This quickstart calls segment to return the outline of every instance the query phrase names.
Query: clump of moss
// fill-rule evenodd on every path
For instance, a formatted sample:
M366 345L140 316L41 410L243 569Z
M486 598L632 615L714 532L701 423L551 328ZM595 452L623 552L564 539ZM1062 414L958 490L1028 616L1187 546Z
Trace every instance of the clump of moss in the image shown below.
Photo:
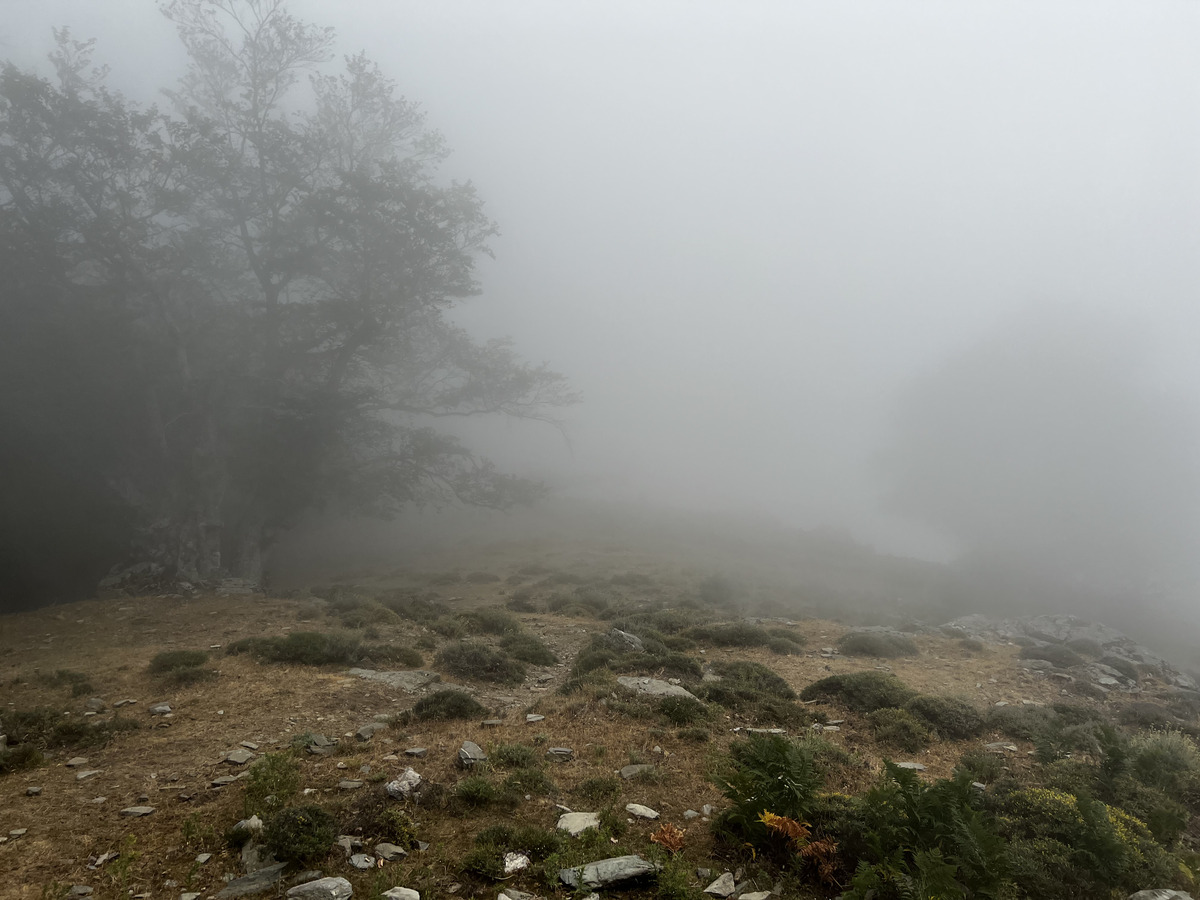
M852 656L863 656L879 658L892 658L918 655L918 648L912 640L904 636L885 632L859 631L846 633L838 642L838 648L841 653Z

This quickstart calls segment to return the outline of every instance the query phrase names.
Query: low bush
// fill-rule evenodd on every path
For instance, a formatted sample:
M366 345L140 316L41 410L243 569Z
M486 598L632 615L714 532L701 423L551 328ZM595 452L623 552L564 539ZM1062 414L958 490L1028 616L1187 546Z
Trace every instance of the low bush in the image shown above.
M520 621L507 610L496 607L478 609L463 613L459 618L463 621L469 632L476 634L490 634L497 635L514 634L521 631Z
M530 746L519 744L502 744L489 751L488 758L493 765L512 768L522 768L533 766L538 760L538 753Z
M318 805L284 808L267 817L263 833L264 842L270 851L281 861L304 863L318 860L328 854L337 837L338 831L337 823L331 815Z
M0 775L10 774L10 773L40 766L44 761L44 756L41 750L35 745L31 743L23 743L0 750Z
M518 796L531 795L548 796L556 793L557 787L540 766L535 765L527 767L520 768L507 775L502 786L503 794L510 796Z
M839 651L844 655L880 658L891 658L915 656L919 653L916 645L909 637L883 632L859 631L846 633L837 643Z
M887 707L902 707L917 694L892 674L877 672L861 672L829 676L807 686L800 692L800 699L807 700L830 698L838 701L851 710L866 713Z
M971 703L958 698L941 696L919 695L908 702L904 708L920 719L936 732L942 739L959 740L977 736L983 731L985 724L984 718Z
M61 711L40 707L28 710L10 708L0 711L0 734L7 734L10 750L15 750L18 745L28 744L41 750L65 748L78 749L105 745L118 734L139 729L138 721L117 716L106 721L94 722L73 715L67 716ZM23 755L30 752L22 749Z
M766 727L793 727L810 719L810 712L792 702L794 692L781 677L765 666L747 661L728 661L714 664L714 671L722 677L720 681L702 683L692 689L700 699L715 703L741 715L754 724Z
M768 667L759 663L743 660L719 661L713 664L713 671L722 678L722 682L746 687L752 690L785 700L795 700L797 695L784 679Z
M984 643L977 639L969 637L963 637L958 640L958 644L962 649L972 653L980 652L985 649Z
M421 624L428 624L441 618L451 616L451 608L437 600L427 596L395 595L388 594L380 597L382 605L394 612L402 618Z
M1019 658L1024 659L1047 661L1060 668L1068 668L1081 665L1086 661L1079 654L1064 645L1052 644L1044 644L1022 648L1019 654Z
M1000 756L983 750L975 749L965 752L962 756L955 770L956 774L960 772L965 773L974 782L989 784L995 781L1001 776L1004 764Z
M678 727L689 725L708 720L710 716L708 708L700 701L685 697L673 697L669 696L661 698L657 705L657 710L670 724Z
M1049 706L1015 706L995 707L988 713L987 726L1011 738L1031 741L1055 731L1059 726L1059 715Z
M478 718L486 713L486 709L467 693L457 690L441 689L420 699L409 712L408 718L414 721L448 721Z
M803 646L794 642L777 638L771 638L766 647L773 653L780 656L799 655L804 652Z
M509 655L518 660L532 665L545 666L555 665L559 659L544 643L539 637L526 633L506 635L501 642L501 646Z
M705 743L711 740L712 735L708 728L699 727L683 728L676 733L678 739L692 743Z
M245 816L257 815L264 816L271 811L287 805L299 794L302 785L300 765L291 753L285 751L264 754L251 765L246 778L243 802Z
M871 712L868 716L876 741L888 747L910 753L918 751L928 746L930 739L929 730L910 712L904 709L883 708Z
M397 662L418 667L422 662L421 655L411 648L387 645L365 644L355 635L348 633L293 632L283 637L252 637L233 642L226 649L227 654L249 653L262 662L316 666L337 664L350 665L366 659L382 662Z
M691 639L723 647L751 647L768 645L772 637L764 628L744 622L697 626L689 629L685 635Z
M1144 732L1131 739L1128 754L1128 766L1130 773L1143 784L1160 790L1177 797L1194 797L1200 793L1200 752L1192 738L1176 730Z
M416 848L418 841L419 833L416 825L406 812L395 805L388 805L383 807L376 817L373 824L379 836L386 841L407 849Z
M1117 714L1118 720L1123 724L1143 729L1167 729L1176 728L1181 724L1176 716L1167 709L1151 701L1138 700L1129 703L1122 707Z
M484 645L466 641L459 641L442 648L436 656L437 663L443 670L461 677L509 685L522 683L526 673L524 664L504 654Z
M487 777L479 775L472 775L461 779L455 786L453 794L456 801L466 807L474 809L481 808L495 802L500 799L501 792Z
M747 842L756 847L765 848L771 835L760 815L765 811L803 823L814 800L821 779L814 767L811 753L801 745L782 736L753 734L748 740L736 740L731 744L729 762L724 771L712 778L731 805L714 820L713 832L739 843Z
M55 687L69 686L73 697L83 696L94 693L94 689L89 679L85 674L66 669L58 669L51 675L38 673L38 680Z
M579 784L572 790L572 794L579 797L588 804L594 806L602 806L610 803L618 797L621 791L621 782L614 776L600 776L587 779Z
M161 674L174 672L183 669L189 669L201 666L207 662L209 657L207 652L198 650L173 650L158 653L151 660L147 670L152 674Z

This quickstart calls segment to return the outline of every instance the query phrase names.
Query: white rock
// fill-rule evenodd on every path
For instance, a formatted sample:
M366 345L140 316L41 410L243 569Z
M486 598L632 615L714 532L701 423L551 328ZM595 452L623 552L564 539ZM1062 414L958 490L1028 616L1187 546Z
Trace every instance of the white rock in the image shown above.
M325 877L290 888L286 893L287 897L293 900L347 900L353 895L353 890L349 881L341 877Z
M511 852L506 852L503 859L504 874L509 875L528 868L531 863L530 857L523 853Z
M704 889L704 893L721 898L726 898L732 895L736 888L736 883L731 872L725 872Z
M648 819L658 819L659 813L651 808L640 804L630 803L625 808L628 813L637 817Z
M388 900L420 900L420 896L419 892L413 889L398 886L383 892L382 897Z
M557 829L565 832L572 836L577 836L587 830L599 827L599 814L592 812L570 812L560 816L557 825Z
M386 792L395 799L405 799L413 795L418 789L421 783L421 775L410 767L406 767L405 771L396 779L386 784Z

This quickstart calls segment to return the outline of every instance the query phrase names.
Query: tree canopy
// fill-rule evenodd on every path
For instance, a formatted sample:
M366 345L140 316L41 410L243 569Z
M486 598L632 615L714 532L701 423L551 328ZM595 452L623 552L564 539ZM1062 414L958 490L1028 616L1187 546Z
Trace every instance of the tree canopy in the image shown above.
M0 72L0 261L6 284L0 298L0 458L6 460L0 584L21 585L36 551L47 561L80 530L59 555L90 573L123 557L154 562L182 579L260 575L263 548L307 510L326 506L387 516L408 504L450 499L496 508L534 498L540 485L501 473L436 424L447 417L498 415L553 421L553 409L576 399L559 373L520 361L507 341L476 342L447 316L456 302L479 292L473 265L497 231L472 185L443 178L446 144L376 64L358 54L331 69L333 32L294 18L281 0L170 0L161 9L176 25L190 65L162 108L134 103L106 85L104 70L91 67L92 45L58 31L52 79L7 63ZM38 537L36 509L61 523Z

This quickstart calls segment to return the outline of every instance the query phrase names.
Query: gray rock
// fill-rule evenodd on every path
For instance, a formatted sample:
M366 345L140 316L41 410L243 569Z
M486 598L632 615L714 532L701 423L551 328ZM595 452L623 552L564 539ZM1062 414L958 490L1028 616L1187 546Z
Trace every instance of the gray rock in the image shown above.
M85 704L86 709L99 712L107 707L106 703L102 698L94 697L87 700Z
M154 807L146 806L133 806L121 810L120 815L126 817L142 817L150 815L156 811Z
M527 724L530 724L542 721L545 719L545 715L535 714L526 714L525 720ZM514 897L513 900L517 900Z
M245 740L240 742L239 746L252 751L257 751L260 745L254 741Z
M136 704L138 701L135 699L126 698L118 701L113 704L114 709L122 708L129 705Z
M29 786L25 792L26 796L33 797L40 796L44 789L40 786Z
M351 856L349 860L349 864L359 869L371 869L376 867L376 863L374 857L367 854L359 853Z
M706 804L701 807L701 813L705 816L711 816L714 810L711 804Z
M388 900L420 900L420 896L419 892L413 889L398 886L383 892L382 897Z
M655 767L650 764L636 764L623 767L620 771L621 778L628 780L639 775L653 772Z
M563 883L573 888L585 887L596 888L655 873L659 867L637 855L629 855L596 861L580 867L559 870L559 878Z
M758 891L756 892L748 892L740 894L738 900L766 900L773 895L771 891Z
M243 868L248 875L272 866L278 862L274 855L264 846L254 839L250 839L243 847L240 856Z
M548 759L560 762L570 761L574 756L572 748L554 747L547 750L546 755Z
M418 792L421 784L421 775L410 767L406 767L403 773L396 779L388 783L385 787L388 795L396 799L406 799Z
M577 836L585 831L590 829L599 828L599 814L591 812L573 812L563 814L559 819L556 826L559 831L563 831L572 836Z
M1148 890L1143 890L1129 896L1128 900L1192 900L1190 893L1175 890L1165 889L1152 889Z
M537 900L535 895L512 888L506 888L498 895L497 900Z
M80 756L76 756L68 760L63 764L67 767L76 768L84 766L89 762L88 758Z
M712 872L709 868L700 867L695 870L696 876L698 879L703 880L711 878Z
M666 681L642 676L620 676L617 680L620 685L635 692L651 696L665 696L689 698L694 700L698 699L683 687L678 685L673 685Z
M408 855L408 851L402 847L391 843L383 842L375 845L374 852L377 857L386 861L392 861L402 859Z
M704 889L704 893L721 898L726 898L732 895L736 888L736 884L733 874L729 872L725 872Z
M101 770L84 770L76 773L76 780L81 781L89 779L101 773Z
M637 636L614 627L609 633L615 643L623 645L627 650L635 652L644 652L644 646L642 640Z
M348 900L353 894L352 886L346 879L339 877L326 877L295 886L286 891L286 896L295 900Z
M464 741L457 754L459 767L468 769L479 763L486 762L487 756L482 749L478 745L471 741Z
M514 852L506 852L503 858L503 870L505 875L510 875L523 870L529 867L531 863L530 857L524 853Z
M75 885L70 888L68 895L70 897L79 897L90 896L93 892L93 887L85 885Z
M647 819L658 819L659 813L651 808L640 804L630 803L625 808L627 812L636 817Z
M253 873L231 881L215 896L223 900L227 898L236 898L261 893L271 889L280 879L286 863L278 863Z
M358 729L355 735L358 741L363 742L367 742L371 740L376 733L386 730L389 726L385 723L373 722L362 726Z
M148 712L152 715L159 716L170 714L172 710L169 704L165 702L154 704L148 708Z
M686 809L683 814L684 818L689 820L700 817L701 814L695 810L691 809Z
M361 789L365 782L358 780L354 780L344 779L339 782L338 788L345 791Z
M1018 752L1018 747L1012 743L1000 741L1001 742L989 742L984 745L985 749L992 751Z
M212 787L223 787L234 783L239 780L237 776L231 775L224 775L212 780L210 783Z
M256 756L253 752L243 747L239 747L229 751L224 757L224 761L228 762L235 765L244 765Z
M344 850L347 857L355 852L363 849L364 845L362 841L350 835L340 835L334 844Z
M198 900L203 895L199 892L185 892L180 894L179 900Z
M263 821L258 815L251 815L251 816L236 823L230 831L234 833L243 832L251 836L261 834L265 826Z
M922 764L910 761L904 761L902 762L897 762L894 764L897 768L920 772L925 771L926 767Z
M390 687L401 689L409 693L413 693L430 684L441 682L441 676L437 673L417 670L403 671L381 671L359 668L351 668L348 674L372 681L382 682Z
M195 858L195 862L202 865L208 862L212 858L213 854L205 852L198 854Z
M422 747L423 748L409 748L404 751L406 756L417 758L423 758L427 756L428 750Z
M503 725L503 720L499 719L489 719L481 721L481 727L499 727Z

